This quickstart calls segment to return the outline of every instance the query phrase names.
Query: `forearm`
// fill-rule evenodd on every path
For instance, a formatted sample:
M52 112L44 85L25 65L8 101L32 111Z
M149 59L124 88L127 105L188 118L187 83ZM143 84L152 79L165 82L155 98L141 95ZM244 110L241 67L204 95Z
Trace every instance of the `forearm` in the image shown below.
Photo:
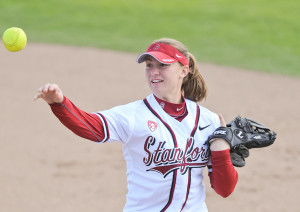
M65 97L61 103L50 104L51 109L55 115L60 121L63 125L64 125L74 133L79 136L90 140L100 142L104 138L104 134L103 125L99 118L98 118L96 114L88 113L85 112L75 106L70 100Z
M212 165L212 173L210 173L211 186L216 192L217 193L223 197L226 197L230 195L233 191L236 185L238 178L238 174L236 170L234 168L231 161L230 157L230 153L229 149L225 149L227 150L219 151L212 151L211 161Z

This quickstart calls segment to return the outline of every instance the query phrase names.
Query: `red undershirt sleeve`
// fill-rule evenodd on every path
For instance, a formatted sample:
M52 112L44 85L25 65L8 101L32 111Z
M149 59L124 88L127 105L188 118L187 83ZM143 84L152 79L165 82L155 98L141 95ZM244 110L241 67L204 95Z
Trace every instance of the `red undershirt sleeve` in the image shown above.
M233 191L237 183L238 178L238 174L236 170L234 168L231 161L230 157L230 153L229 148L228 150L218 151L212 151L211 161L212 165L212 172L209 172L209 174L211 186L216 192L217 193L223 197L228 197Z
M91 113L87 113L76 107L69 99L64 96L62 103L50 104L51 109L55 115L60 121L64 125L74 133L79 136L84 138L90 140L97 142L101 142L104 138L104 131L103 124L100 119L96 114Z

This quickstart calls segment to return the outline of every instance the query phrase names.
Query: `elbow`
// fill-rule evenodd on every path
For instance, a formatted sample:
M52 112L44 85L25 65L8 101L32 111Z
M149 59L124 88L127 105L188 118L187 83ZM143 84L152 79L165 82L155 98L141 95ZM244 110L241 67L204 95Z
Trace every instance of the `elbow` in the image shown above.
M235 176L237 177L226 181L221 184L223 185L216 186L215 190L217 194L218 194L224 198L226 198L230 196L233 192L236 186L238 180L238 176Z
M224 198L226 198L230 196L233 192L235 188L237 183L237 179L235 180L230 183L228 183L228 185L223 190L218 192L218 194Z
M225 198L229 197L232 193L234 189L230 190L232 191L226 191L218 194L221 196L224 198Z
M215 192L218 193L221 197L226 198L228 197L233 193L234 189L233 187L232 189L228 190L230 189L226 190L218 191Z

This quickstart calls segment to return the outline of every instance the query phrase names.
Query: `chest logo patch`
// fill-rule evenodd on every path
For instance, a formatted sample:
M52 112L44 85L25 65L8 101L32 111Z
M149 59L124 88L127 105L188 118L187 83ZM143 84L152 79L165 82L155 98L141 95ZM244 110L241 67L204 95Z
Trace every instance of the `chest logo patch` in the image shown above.
M151 132L152 130L152 132L155 131L157 129L158 125L156 122L149 120L148 121L148 126Z

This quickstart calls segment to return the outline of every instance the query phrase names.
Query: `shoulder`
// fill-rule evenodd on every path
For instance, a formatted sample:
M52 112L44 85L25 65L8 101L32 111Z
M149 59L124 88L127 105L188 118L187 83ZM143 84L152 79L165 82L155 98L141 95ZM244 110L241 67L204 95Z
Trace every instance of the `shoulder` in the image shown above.
M200 116L202 120L207 120L209 122L216 128L220 126L220 121L218 115L214 112L213 112L205 107L200 105L198 105L200 109Z
M185 98L186 104L192 105L194 107L199 107L200 111L200 121L202 122L206 122L211 124L216 127L216 128L220 126L220 123L218 115L214 112L203 106L196 103L196 102L186 99Z
M200 105L193 101L188 99L185 99L186 104L189 106L195 107L199 107L201 115L210 116L211 116L218 115L205 107Z
M122 105L116 106L110 109L102 111L99 113L106 114L112 114L120 116L124 116L126 117L130 116L135 113L136 110L143 105L143 101L142 100L138 100L136 101Z
M200 107L201 115L210 117L211 116L216 117L214 116L218 117L218 115L216 113L205 107L200 105L198 105L199 109Z
M117 106L112 108L111 110L116 111L130 111L134 110L140 106L143 105L143 101L142 100L138 100L136 101L122 105Z

